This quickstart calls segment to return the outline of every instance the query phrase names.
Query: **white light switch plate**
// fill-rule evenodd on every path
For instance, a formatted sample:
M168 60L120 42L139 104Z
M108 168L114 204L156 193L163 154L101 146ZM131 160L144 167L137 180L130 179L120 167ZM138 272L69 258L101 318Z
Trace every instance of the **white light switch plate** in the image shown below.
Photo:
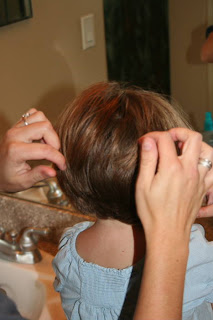
M94 47L96 42L95 41L95 35L94 18L94 14L91 14L81 17L81 23L82 41L82 46L83 50L84 50L90 47Z

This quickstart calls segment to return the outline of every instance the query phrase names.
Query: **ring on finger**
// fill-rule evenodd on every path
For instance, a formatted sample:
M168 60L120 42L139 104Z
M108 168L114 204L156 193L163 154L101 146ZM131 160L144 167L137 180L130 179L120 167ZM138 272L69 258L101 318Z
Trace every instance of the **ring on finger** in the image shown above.
M208 160L210 159L203 158L199 158L198 164L199 164L209 169L210 171L212 167L212 161Z
M27 122L27 118L30 116L30 112L29 114L28 112L22 115L22 119L24 122L25 127L26 126L30 124Z

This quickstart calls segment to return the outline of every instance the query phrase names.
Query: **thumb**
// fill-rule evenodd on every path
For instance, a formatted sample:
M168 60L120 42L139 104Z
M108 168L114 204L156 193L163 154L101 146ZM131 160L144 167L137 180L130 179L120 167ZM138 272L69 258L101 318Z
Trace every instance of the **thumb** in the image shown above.
M140 165L138 178L139 182L141 181L143 184L150 185L153 179L156 172L156 169L158 161L158 151L157 146L155 140L149 137L142 137L139 141L140 146L141 144L140 161Z
M35 167L29 171L25 174L26 185L28 185L28 188L32 186L36 183L49 178L57 176L56 175L56 171L51 167L46 166L42 165Z

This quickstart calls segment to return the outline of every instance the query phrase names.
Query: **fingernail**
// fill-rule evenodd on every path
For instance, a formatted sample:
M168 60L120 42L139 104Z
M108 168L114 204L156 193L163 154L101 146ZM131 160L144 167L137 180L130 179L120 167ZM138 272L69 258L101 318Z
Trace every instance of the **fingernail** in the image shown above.
M152 146L150 142L148 141L143 141L142 144L142 149L146 151L147 151L151 150Z

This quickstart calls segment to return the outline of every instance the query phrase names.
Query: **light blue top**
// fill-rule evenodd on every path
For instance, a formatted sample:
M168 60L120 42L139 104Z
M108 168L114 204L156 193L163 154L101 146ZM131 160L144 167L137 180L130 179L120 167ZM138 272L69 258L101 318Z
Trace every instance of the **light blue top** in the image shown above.
M55 290L60 292L63 308L68 320L129 320L133 318L134 311L137 298L144 261L140 261L134 266L119 270L111 268L105 268L92 263L88 263L79 256L76 250L76 239L79 233L91 226L92 222L82 222L71 228L66 229L64 234L61 239L59 247L59 251L53 261L53 266L56 274L56 278L54 284ZM213 242L209 242L205 239L203 227L197 224L192 227L190 243L190 252L188 261L185 285L183 311L183 320L213 320L213 314L210 302L213 302Z

